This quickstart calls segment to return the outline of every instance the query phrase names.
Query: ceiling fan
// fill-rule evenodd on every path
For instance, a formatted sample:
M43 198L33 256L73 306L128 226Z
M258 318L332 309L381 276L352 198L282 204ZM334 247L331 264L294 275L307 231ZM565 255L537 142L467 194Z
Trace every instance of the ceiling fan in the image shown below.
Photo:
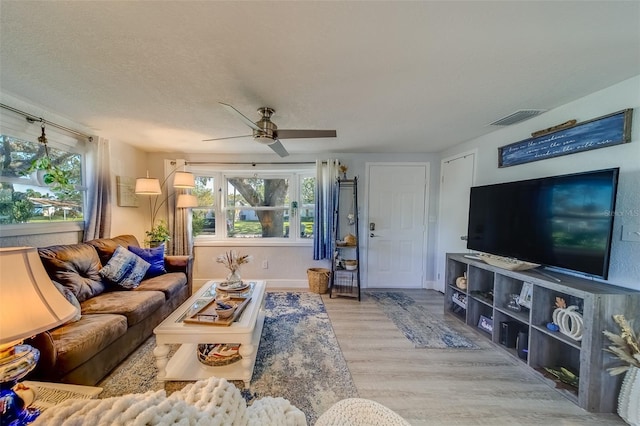
M220 138L208 139L203 141L210 141L253 136L254 140L262 144L268 145L273 151L281 157L287 157L289 154L280 141L280 139L315 138L337 137L336 130L307 130L279 129L271 120L271 116L275 113L274 109L267 107L262 107L257 110L262 116L260 120L254 122L231 105L220 102L223 107L236 116L253 130L252 135L246 135Z

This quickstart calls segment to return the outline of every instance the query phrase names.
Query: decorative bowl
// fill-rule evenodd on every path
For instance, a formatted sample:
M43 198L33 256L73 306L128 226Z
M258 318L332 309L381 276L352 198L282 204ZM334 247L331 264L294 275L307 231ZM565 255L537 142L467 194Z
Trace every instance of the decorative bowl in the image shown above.
M220 319L226 319L230 317L235 312L236 306L230 302L222 301L216 301L216 305L215 310L216 313Z
M209 366L222 366L234 363L242 359L242 357L238 352L240 345L238 344L198 344L197 349L197 356L200 363Z
M357 261L355 260L344 260L344 265L346 270L355 270L357 267Z

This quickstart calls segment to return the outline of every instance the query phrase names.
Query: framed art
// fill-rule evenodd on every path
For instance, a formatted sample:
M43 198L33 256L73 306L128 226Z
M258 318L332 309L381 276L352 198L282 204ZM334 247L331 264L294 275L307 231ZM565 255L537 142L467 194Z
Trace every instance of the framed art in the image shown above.
M532 299L533 287L532 283L524 282L521 291L518 302L522 306L531 309L532 303Z
M631 142L631 125L633 113L633 109L627 109L621 111L576 124L568 128L555 131L520 141L498 148L498 166L502 168L569 154Z
M117 196L117 205L120 207L138 207L138 198L135 192L135 179L130 177L120 176L116 176Z

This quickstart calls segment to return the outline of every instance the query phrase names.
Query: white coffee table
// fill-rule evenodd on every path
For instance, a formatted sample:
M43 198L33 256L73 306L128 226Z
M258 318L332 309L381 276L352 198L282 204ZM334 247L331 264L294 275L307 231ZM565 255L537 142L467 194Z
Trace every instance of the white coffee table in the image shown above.
M182 321L195 302L214 298L216 283L211 280L203 286L154 329L156 340L155 356L158 369L158 381L187 381L204 379L214 376L234 380L243 380L246 388L250 385L264 321L264 313L265 285L264 281L251 281L251 300L237 320L229 326L222 326L186 323ZM202 364L197 357L197 346L201 343L240 343L239 353L243 358L233 364L213 367ZM178 344L182 345L169 360L170 344Z

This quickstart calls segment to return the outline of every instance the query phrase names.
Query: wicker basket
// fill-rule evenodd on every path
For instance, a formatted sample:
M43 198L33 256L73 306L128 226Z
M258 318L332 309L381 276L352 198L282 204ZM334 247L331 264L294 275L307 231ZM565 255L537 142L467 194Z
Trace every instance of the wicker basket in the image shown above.
M309 285L310 291L315 293L322 294L326 293L328 289L329 279L331 272L329 269L323 268L309 268L307 271Z

